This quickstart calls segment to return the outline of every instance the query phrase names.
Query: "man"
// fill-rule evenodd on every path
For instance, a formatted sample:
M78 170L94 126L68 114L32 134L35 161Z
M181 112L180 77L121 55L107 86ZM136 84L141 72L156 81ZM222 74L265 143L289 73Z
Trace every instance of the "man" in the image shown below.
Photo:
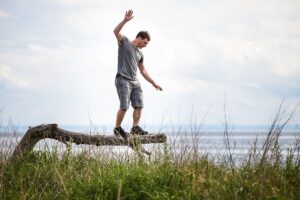
M121 30L125 24L133 18L133 11L131 10L126 11L124 19L115 27L114 32L118 42L118 71L116 76L115 83L117 90L118 95L120 102L120 107L117 113L116 122L114 132L115 135L120 135L126 139L128 135L122 128L121 124L123 120L130 103L131 101L131 105L134 109L133 114L133 126L129 134L147 135L148 133L142 129L139 125L140 120L143 106L143 93L139 82L136 76L137 68L144 78L149 82L158 90L162 91L162 88L156 83L153 80L147 72L143 63L144 57L140 49L146 47L150 40L150 34L146 31L140 31L136 37L133 41L129 41L127 37L121 34Z

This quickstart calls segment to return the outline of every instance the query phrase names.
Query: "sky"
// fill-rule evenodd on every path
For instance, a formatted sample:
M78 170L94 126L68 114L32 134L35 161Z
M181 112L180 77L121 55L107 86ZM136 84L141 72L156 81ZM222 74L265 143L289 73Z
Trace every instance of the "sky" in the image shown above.
M224 124L224 112L232 125L261 125L270 123L280 103L284 100L284 109L291 112L300 102L300 0L251 0L246 1L234 0L184 0L147 1L135 0L122 1L70 0L0 0L0 121L12 120L12 123L32 126L44 123L55 123L67 125L86 125L91 124L110 125L115 123L115 117L119 104L114 82L117 69L117 42L112 30L123 19L126 10L133 9L134 18L123 27L122 34L133 40L139 30L147 30L151 36L151 40L147 47L142 49L145 66L151 77L163 88L162 92L158 91L139 74L144 94L144 106L141 124L170 124L187 123ZM123 124L132 124L132 108L129 108ZM300 124L300 114L298 109L291 120L291 124Z

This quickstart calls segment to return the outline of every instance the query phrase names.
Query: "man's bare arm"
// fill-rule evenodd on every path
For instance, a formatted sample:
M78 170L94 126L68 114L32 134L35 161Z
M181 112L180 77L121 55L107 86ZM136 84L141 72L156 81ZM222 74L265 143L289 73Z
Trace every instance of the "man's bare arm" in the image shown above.
M161 86L160 86L156 83L155 83L148 73L146 69L145 68L143 63L141 63L137 66L139 66L139 70L142 75L147 81L153 85L153 87L154 87L158 90L162 91L163 90Z
M115 27L114 32L115 35L119 43L122 39L122 37L121 30L126 23L131 20L134 16L133 15L133 11L131 10L127 10L129 11L126 11L124 19Z

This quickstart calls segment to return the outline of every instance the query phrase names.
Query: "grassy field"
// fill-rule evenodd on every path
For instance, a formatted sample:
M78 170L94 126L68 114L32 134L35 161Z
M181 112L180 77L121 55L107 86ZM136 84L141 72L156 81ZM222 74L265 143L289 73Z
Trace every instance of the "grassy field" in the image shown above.
M219 162L209 159L208 155L200 154L196 149L192 149L183 156L171 150L171 145L166 144L158 147L154 157L140 157L135 154L125 154L121 156L107 157L100 154L94 155L87 151L74 154L70 146L65 152L53 151L33 151L24 157L12 160L3 153L0 160L0 189L1 199L132 199L300 199L300 176L299 147L292 148L287 156L281 155L280 147L275 140L266 151L266 155L251 150L243 162L236 166L234 160L230 160L230 154L224 155L223 161Z
M62 150L56 148L49 150L35 150L22 157L12 159L8 151L0 150L0 199L35 199L39 200L44 199L146 199L258 199L300 199L300 138L295 138L295 145L289 148L287 154L283 154L279 141L283 128L290 118L282 121L280 115L276 115L261 146L258 146L255 140L244 159L237 164L233 154L228 125L224 129L224 141L227 151L219 160L212 159L209 155L199 152L197 141L198 131L194 136L191 148L179 148L171 142L155 146L152 157L138 155L133 152L125 151L115 155L108 149L101 151L96 147L99 151L84 150L80 152L74 152L72 145L68 144L66 149ZM8 136L4 133L1 133L2 137Z

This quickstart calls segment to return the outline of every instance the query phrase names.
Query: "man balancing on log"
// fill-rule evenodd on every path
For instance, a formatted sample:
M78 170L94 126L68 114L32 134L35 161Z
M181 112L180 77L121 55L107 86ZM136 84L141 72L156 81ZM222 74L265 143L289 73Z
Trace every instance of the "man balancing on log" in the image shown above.
M114 32L118 42L118 69L117 74L115 80L115 84L117 91L120 103L120 107L117 113L116 122L114 130L114 135L119 135L126 139L128 137L128 133L124 131L121 126L122 122L131 102L131 106L134 108L133 115L133 126L131 129L130 134L145 135L149 133L143 130L139 125L140 118L142 113L143 103L143 92L139 81L137 78L137 68L145 79L154 86L157 90L162 91L162 87L155 83L146 70L144 64L144 58L143 54L140 49L146 47L150 40L150 34L146 31L140 31L137 35L135 39L131 41L125 36L121 34L121 30L125 24L133 18L133 11L131 10L126 11L124 19L115 27Z

